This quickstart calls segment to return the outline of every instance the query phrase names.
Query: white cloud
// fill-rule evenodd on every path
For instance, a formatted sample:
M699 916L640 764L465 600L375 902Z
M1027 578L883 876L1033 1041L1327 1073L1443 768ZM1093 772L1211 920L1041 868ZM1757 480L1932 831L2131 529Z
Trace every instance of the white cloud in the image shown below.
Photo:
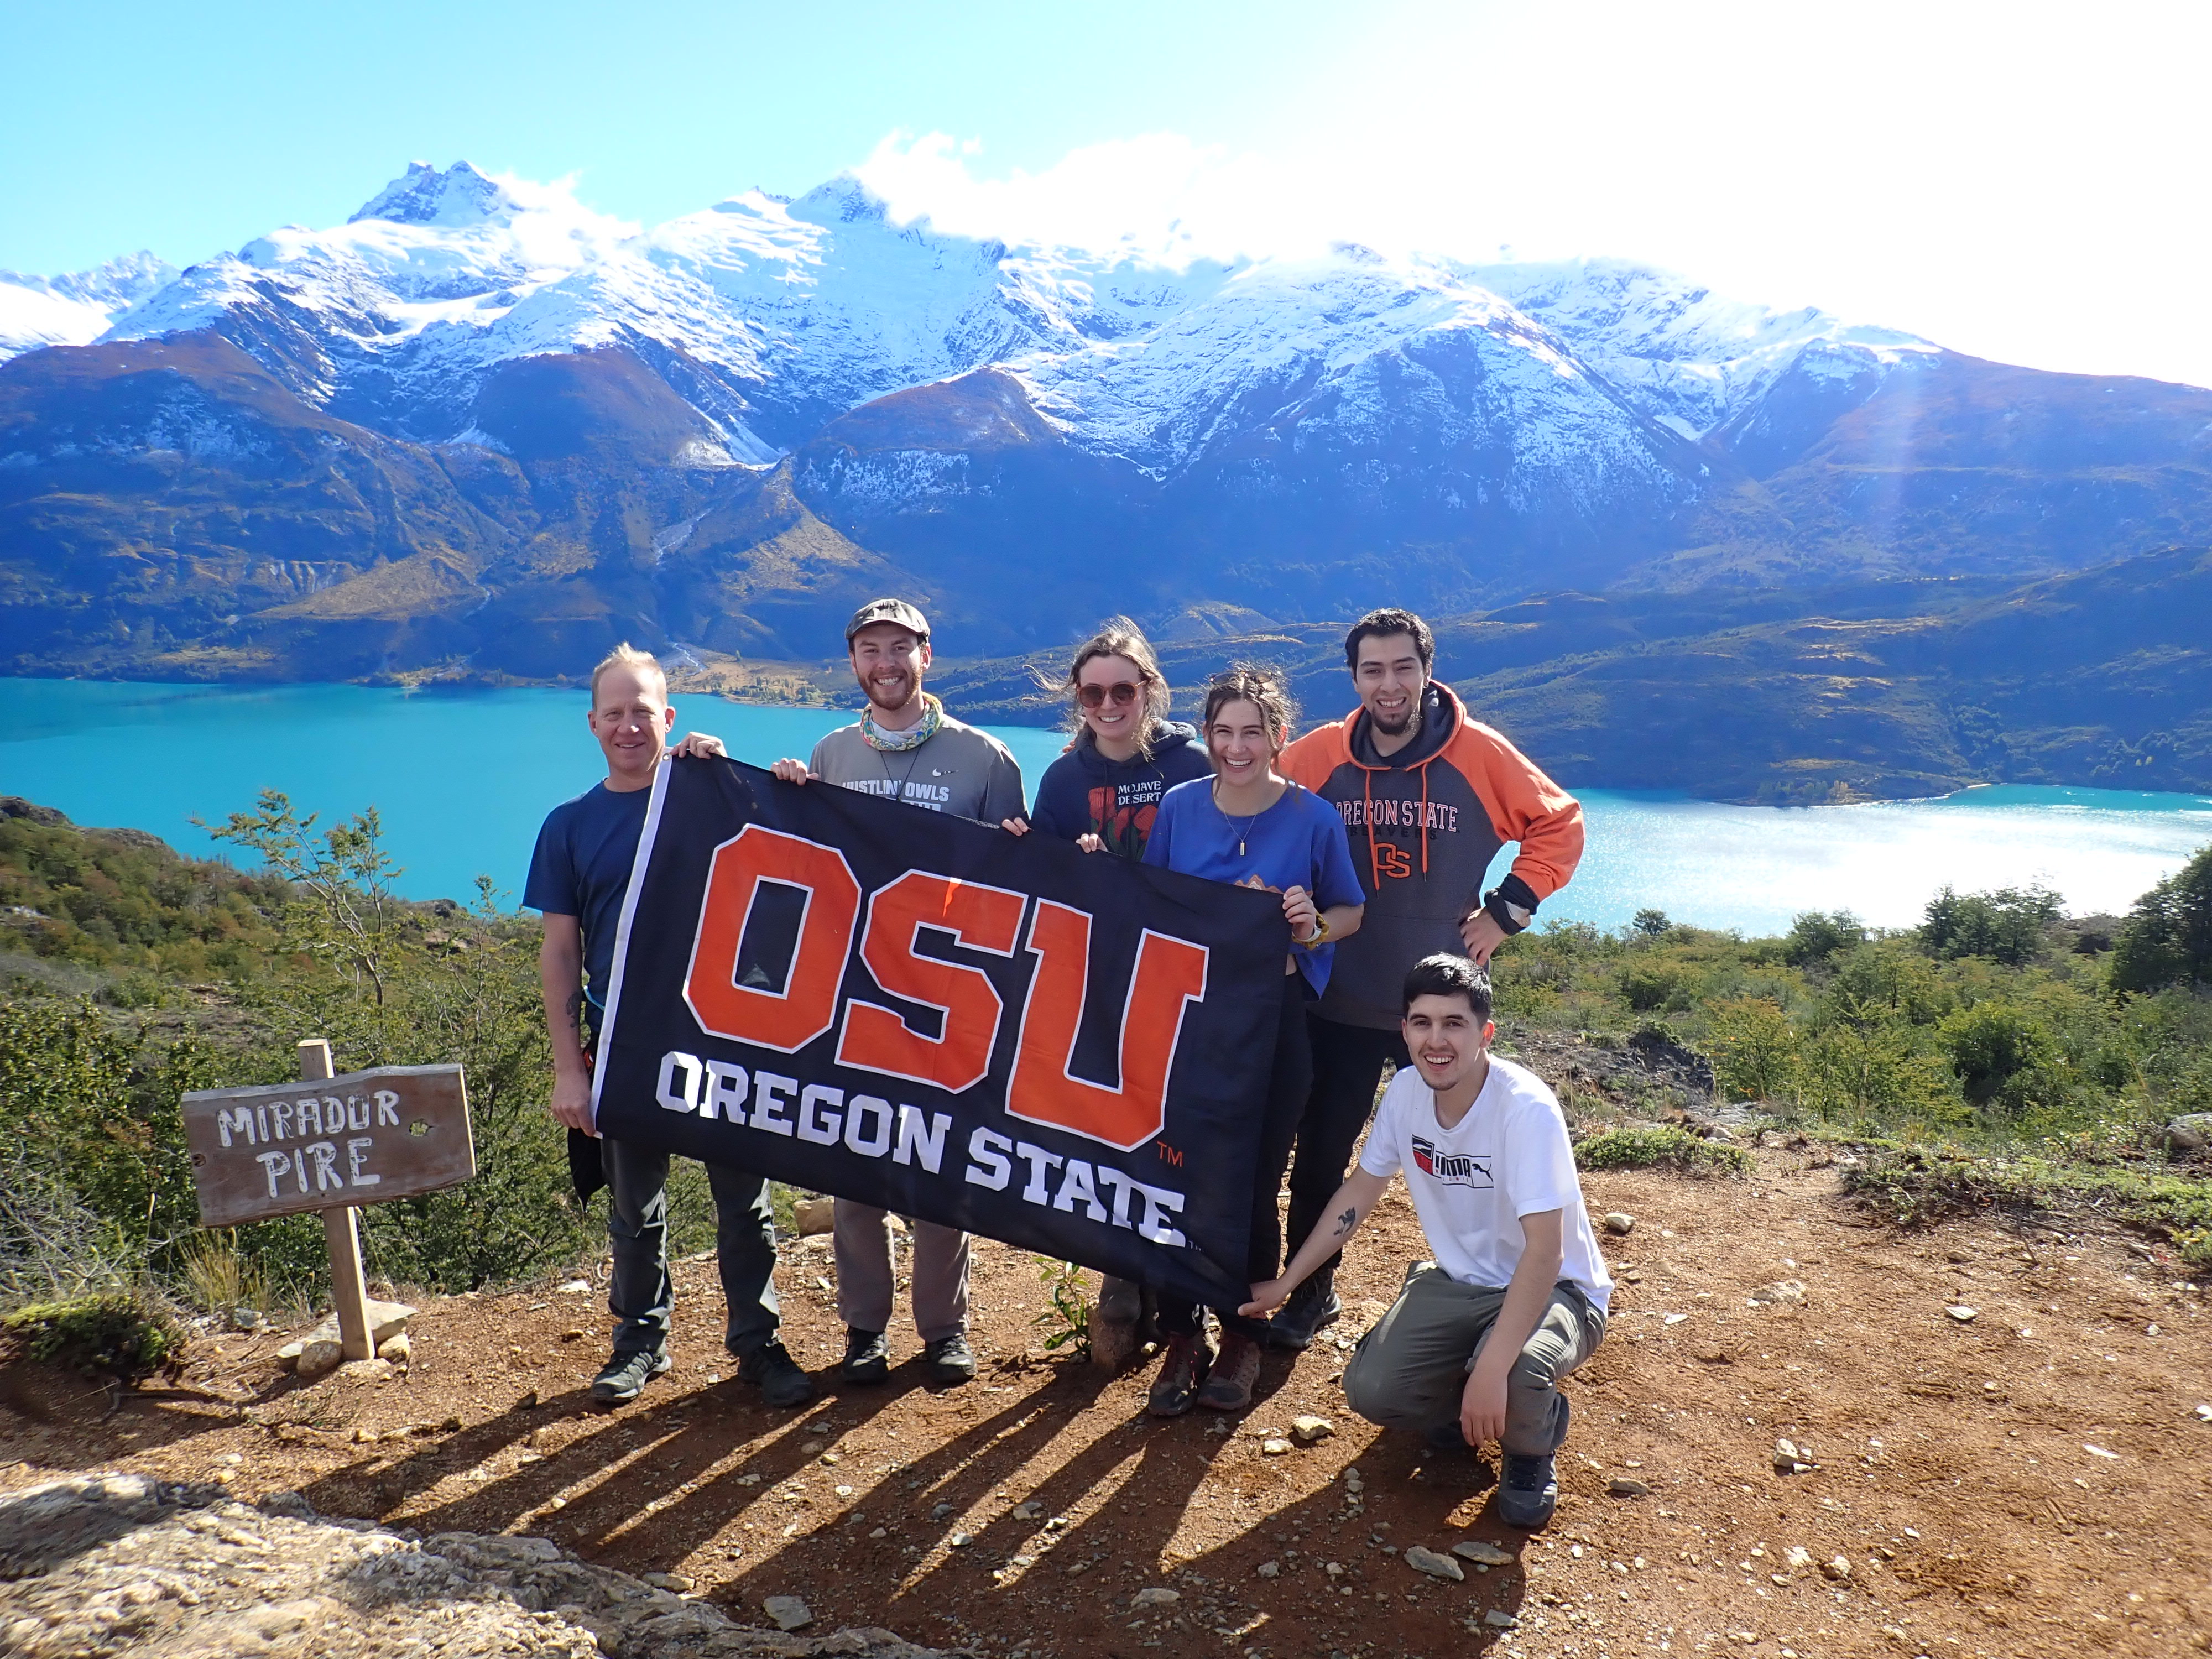
M2212 331L2201 325L2201 273L2212 261L2212 222L2193 210L2209 154L2196 76L2212 54L2212 7L2171 5L1860 0L1849 9L1752 3L1425 5L1404 1L1346 33L1323 73L1277 100L1295 116L1236 125L1250 140L1232 149L1166 131L1083 146L1042 171L994 173L986 149L938 133L885 138L859 171L903 218L926 214L946 229L1140 250L1158 258L1305 253L1336 240L1472 258L1613 255L1674 268L1730 295L1786 308L1806 304L1917 332L1963 350L2035 367L2212 382Z

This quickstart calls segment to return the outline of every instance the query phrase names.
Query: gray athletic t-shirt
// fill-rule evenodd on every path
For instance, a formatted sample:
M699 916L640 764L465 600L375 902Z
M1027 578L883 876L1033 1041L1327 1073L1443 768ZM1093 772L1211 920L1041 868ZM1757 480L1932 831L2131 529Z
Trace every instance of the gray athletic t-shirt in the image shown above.
M947 715L931 738L910 750L878 750L866 743L858 723L835 730L818 741L809 762L809 771L823 780L851 789L995 825L1024 813L1023 782L1018 762L1000 741Z

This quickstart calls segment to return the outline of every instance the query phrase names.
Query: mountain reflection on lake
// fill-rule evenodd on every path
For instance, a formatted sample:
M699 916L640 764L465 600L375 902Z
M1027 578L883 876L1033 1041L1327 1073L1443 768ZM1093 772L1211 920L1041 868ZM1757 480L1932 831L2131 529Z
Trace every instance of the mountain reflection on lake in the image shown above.
M218 820L273 787L330 820L376 805L410 896L466 896L482 871L515 902L543 813L601 776L581 691L539 690L404 691L346 685L209 686L0 678L0 792L59 808L79 823L142 828L198 856L220 850L190 819ZM1647 906L1682 921L1755 933L1778 931L1801 910L1849 908L1875 925L1907 926L1941 885L1970 890L2039 882L2062 893L2071 912L2119 911L2212 838L2212 798L2006 785L1933 800L1811 809L1768 809L1583 788L1589 847L1577 881L1541 914L1616 928ZM853 717L848 711L763 708L679 695L678 730L708 730L749 763L807 754L820 734ZM1065 739L1042 728L997 727L1033 784Z

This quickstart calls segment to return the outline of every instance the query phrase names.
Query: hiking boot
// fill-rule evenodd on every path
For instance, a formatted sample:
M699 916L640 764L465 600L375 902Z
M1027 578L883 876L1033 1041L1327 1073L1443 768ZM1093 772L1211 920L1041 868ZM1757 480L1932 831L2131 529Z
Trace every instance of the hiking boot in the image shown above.
M673 1363L664 1346L615 1352L589 1387L591 1400L602 1404L619 1404L636 1398L648 1380L668 1372Z
M812 1399L815 1390L811 1377L800 1368L780 1340L772 1340L739 1358L738 1375L741 1381L758 1386L764 1404L777 1408L794 1407Z
M1144 1340L1144 1297L1142 1287L1133 1281L1109 1275L1103 1280L1099 1298L1091 1313L1089 1328L1091 1357L1094 1363L1116 1371L1140 1352Z
M1176 1417L1188 1413L1196 1402L1215 1356L1202 1332L1176 1334L1169 1339L1160 1372L1150 1391L1147 1408L1152 1416Z
M1340 1318L1343 1307L1333 1289L1333 1275L1318 1274L1299 1285L1285 1305L1277 1310L1267 1324L1267 1340L1270 1346L1293 1351L1307 1350L1321 1328Z
M965 1334L957 1334L925 1343L924 1363L931 1381L941 1385L952 1386L973 1380L978 1363Z
M1261 1360L1261 1345L1253 1339L1233 1332L1224 1334L1220 1353L1199 1395L1197 1402L1212 1410L1241 1411L1249 1407Z
M884 1382L889 1376L888 1346L884 1334L848 1328L847 1350L842 1364L842 1374L847 1383L869 1385Z
M1500 1518L1516 1527L1533 1530L1547 1525L1556 1508L1559 1494L1554 1454L1565 1439L1571 1409L1564 1394L1556 1399L1553 1451L1540 1455L1503 1455L1496 1506Z

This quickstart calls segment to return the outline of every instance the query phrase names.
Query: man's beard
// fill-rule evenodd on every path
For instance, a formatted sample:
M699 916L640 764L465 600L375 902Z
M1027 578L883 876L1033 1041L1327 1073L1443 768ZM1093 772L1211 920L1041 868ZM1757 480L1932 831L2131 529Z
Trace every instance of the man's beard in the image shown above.
M871 703L885 713L897 713L909 707L919 695L919 683L911 678L901 678L895 685L882 684L872 678L864 684L864 690Z
M1376 730L1383 735L1396 737L1404 735L1412 728L1419 712L1419 701L1416 699L1410 701L1406 714L1394 724L1370 710L1370 718Z

